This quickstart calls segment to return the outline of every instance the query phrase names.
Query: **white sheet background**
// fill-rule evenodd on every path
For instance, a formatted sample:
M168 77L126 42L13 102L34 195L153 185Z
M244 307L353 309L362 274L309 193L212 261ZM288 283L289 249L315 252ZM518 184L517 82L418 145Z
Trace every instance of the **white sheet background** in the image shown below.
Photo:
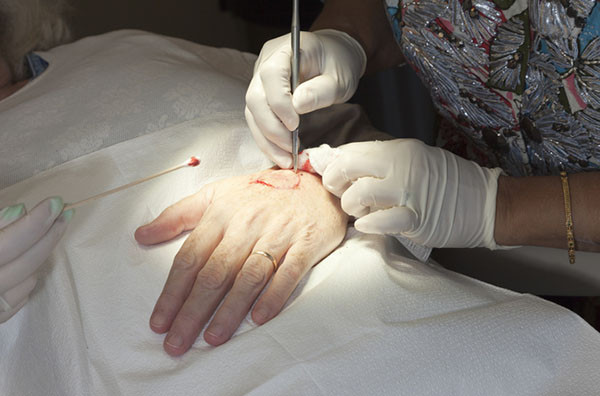
M26 202L28 207L47 195L59 194L70 202L176 164L194 153L204 161L199 168L182 170L99 201L78 210L63 241L50 258L43 280L24 309L0 329L0 393L4 395L263 395L597 395L600 378L600 335L573 313L535 297L508 292L445 270L432 263L422 264L402 257L400 244L389 239L350 233L345 243L312 271L284 312L261 328L245 322L232 340L214 349L200 339L183 358L172 358L162 351L163 336L152 333L148 326L149 315L165 280L172 258L185 238L146 249L134 242L133 231L169 205L216 178L257 170L269 166L251 140L240 112L222 112L109 147L57 167L0 191L0 202Z
M8 186L49 168L117 143L188 121L219 112L244 109L244 93L252 73L252 67L256 56L230 49L208 47L182 40L134 30L122 30L86 38L39 54L50 63L47 70L19 91L0 102L0 189Z
M199 168L182 170L78 209L66 235L51 257L30 302L10 321L0 326L0 396L56 395L65 396L98 395L354 395L597 395L600 371L600 336L577 316L548 302L498 289L442 269L432 263L423 264L404 258L401 247L394 240L350 233L345 243L312 271L282 314L261 328L245 321L234 339L215 349L201 340L182 358L172 358L162 351L163 336L155 334L148 327L149 315L165 281L172 259L185 237L149 249L138 246L132 235L136 227L154 218L161 210L214 179L262 169L269 165L252 141L242 117L243 99L253 57L226 49L213 49L141 32L120 31L60 47L46 54L52 68L19 92L0 103L0 183L11 186L0 191L0 206L23 201L30 207L46 196L57 194L72 202L172 166L195 154L204 161ZM62 164L23 181L35 172Z

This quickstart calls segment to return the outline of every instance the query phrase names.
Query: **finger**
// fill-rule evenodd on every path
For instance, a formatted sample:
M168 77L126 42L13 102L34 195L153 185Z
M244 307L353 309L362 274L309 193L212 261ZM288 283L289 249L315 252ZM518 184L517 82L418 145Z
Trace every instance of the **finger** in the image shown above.
M17 305L10 310L6 312L0 312L0 323L3 323L7 321L15 315L19 310L23 308L23 307L26 303L28 299L26 297L26 299L22 301Z
M182 232L194 229L201 220L206 210L212 201L213 190L211 185L203 187L198 193L187 197L166 209L154 220L149 224L139 227L134 234L136 241L144 245L150 245L159 243L170 240L181 234Z
M13 307L17 307L22 301L26 300L29 295L34 288L37 282L37 276L34 274L23 281L9 290L0 295L3 299L5 304L8 305L8 311L12 311ZM0 312L2 312L2 308L0 305Z
M34 273L46 260L66 230L67 226L73 215L72 209L63 213L54 223L48 232L33 246L19 257L1 267L0 268L0 293L3 293L22 282Z
M191 291L198 274L222 239L224 231L222 222L212 221L208 214L207 216L188 237L175 257L170 271L162 291L156 303L150 319L150 326L152 330L160 334L167 332L171 327L172 323Z
M215 250L197 276L189 295L174 319L164 344L164 349L169 355L178 356L186 352L193 344L231 287L242 263L249 254L254 242L252 238L240 238L240 236L225 236L223 241Z
M401 206L406 204L408 194L399 186L388 181L370 177L361 177L354 182L343 194L341 198L341 205L343 210L350 215L357 217L361 217L369 213L378 209L384 209L396 206Z
M260 66L260 79L265 92L266 101L275 115L285 126L290 131L298 127L299 121L299 117L292 104L291 83L291 48L283 48L274 54Z
M313 256L314 252L312 247L305 243L297 243L292 245L285 255L269 286L263 295L258 300L252 312L252 318L255 323L259 324L263 324L278 314L281 310L300 281L315 262Z
M5 227L24 216L26 212L24 204L19 204L7 207L0 210L0 229Z
M10 262L28 250L46 234L62 211L64 205L62 199L58 197L53 197L42 201L27 214L16 221L0 230L0 265Z
M292 100L293 107L298 114L304 114L323 108L330 106L335 103L337 103L338 93L338 86L335 80L330 75L319 75L299 85L293 95Z
M288 129L274 112L263 89L262 84L253 80L246 94L246 106L252 115L254 122L266 139L280 148L286 151L291 151L291 143L289 139L290 132L298 126L298 121L294 124L292 129ZM294 112L290 99L289 105Z
M266 155L282 169L289 169L292 165L292 160L290 152L282 149L278 146L267 140L256 124L253 115L247 107L245 113L247 122L256 143L262 152ZM290 141L290 148L291 146L291 134L288 130Z
M376 201L374 195L375 189L381 185L381 181L377 179L364 177L359 179L346 189L346 191L342 194L340 202L343 210L350 215L358 218L370 213L370 204Z
M382 178L386 177L392 166L393 157L389 160L381 156L390 151L387 145L399 146L398 141L375 141L367 142L351 143L338 147L340 153L326 169L323 175L323 185L331 192L339 197L349 187L350 183L362 177L369 177Z
M338 158L333 160L325 169L322 176L322 182L324 187L331 193L340 198L344 192L349 188L352 182L348 177L345 171L344 164L348 161L344 159L347 155L341 154Z
M237 276L233 286L205 332L203 337L209 344L217 346L229 340L249 311L252 305L276 269L277 264L285 253L289 245L289 239L279 234L272 234L263 237L258 241L251 252L263 251L271 255L275 261L275 263L263 255L250 253Z
M418 226L418 216L416 212L404 206L387 209L379 210L369 214L355 221L354 225L357 230L364 233L377 234L396 234L407 233L415 231Z

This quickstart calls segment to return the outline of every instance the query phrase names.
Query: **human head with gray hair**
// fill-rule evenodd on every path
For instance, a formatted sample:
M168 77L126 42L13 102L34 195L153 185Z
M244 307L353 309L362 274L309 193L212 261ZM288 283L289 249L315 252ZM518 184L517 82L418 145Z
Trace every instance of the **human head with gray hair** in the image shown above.
M14 81L18 81L26 77L26 71L24 59L29 52L46 50L68 41L70 37L70 33L64 17L67 4L66 0L0 0L0 60L4 60L10 69Z

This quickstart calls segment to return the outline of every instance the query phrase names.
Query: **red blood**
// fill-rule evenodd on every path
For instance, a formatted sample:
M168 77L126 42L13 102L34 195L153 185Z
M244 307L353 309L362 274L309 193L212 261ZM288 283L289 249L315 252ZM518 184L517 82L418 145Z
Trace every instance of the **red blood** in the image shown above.
M266 182L262 180L254 180L256 181L252 181L251 184L259 184L264 185L268 187L274 188L274 186L273 185Z
M200 160L197 158L193 156L189 159L188 166L195 167L199 165L200 164Z
M303 163L301 165L300 169L303 171L311 173L316 173L312 166L311 161L310 163L310 158L306 158L308 159Z
M278 189L293 189L298 188L300 183L300 179L299 175L289 170L279 170L281 171L270 172L263 174L256 179L250 182L250 184L259 184L263 185L267 187Z

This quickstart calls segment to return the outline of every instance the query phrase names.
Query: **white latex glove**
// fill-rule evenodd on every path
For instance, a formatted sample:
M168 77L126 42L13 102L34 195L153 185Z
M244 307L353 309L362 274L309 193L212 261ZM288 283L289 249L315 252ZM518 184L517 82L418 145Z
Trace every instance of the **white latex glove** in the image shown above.
M360 44L347 34L339 31L327 29L314 32L301 32L300 41L301 54L300 59L299 84L292 97L291 88L291 63L292 55L290 34L266 42L255 64L254 75L247 90L245 115L248 125L259 148L280 167L286 169L292 166L291 152L292 148L291 131L295 130L299 123L299 114L303 114L338 103L344 102L351 98L366 67L366 56Z
M353 143L338 147L342 153L325 169L323 183L326 189L341 198L341 204L344 211L357 218L355 228L361 232L381 234L399 234L410 239L416 243L428 247L486 247L492 249L499 248L494 239L497 181L502 169L483 168L471 161L466 160L440 148L428 146L420 141L411 139L399 139L390 141Z
M73 209L61 214L63 207L63 202L61 198L55 197L42 201L27 214L23 204L11 206L0 210L0 323L5 322L24 306L37 281L36 272L46 260L57 243L65 232L67 225L73 214Z

